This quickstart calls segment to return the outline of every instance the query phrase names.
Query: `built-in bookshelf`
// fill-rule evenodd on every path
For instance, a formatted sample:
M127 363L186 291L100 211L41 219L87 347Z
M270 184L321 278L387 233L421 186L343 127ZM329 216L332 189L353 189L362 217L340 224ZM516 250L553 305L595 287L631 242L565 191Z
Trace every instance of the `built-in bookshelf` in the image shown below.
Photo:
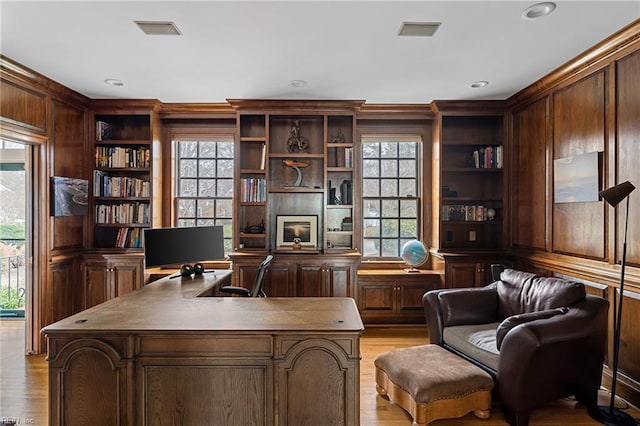
M481 111L476 115L448 115L444 113L440 118L440 164L440 192L437 198L439 211L438 236L437 246L441 250L494 250L502 248L502 231L504 211L503 200L503 166L504 160L503 137L503 116L497 112L494 116Z
M142 229L151 226L152 220L151 186L152 178L152 159L151 152L152 134L151 113L96 113L94 117L95 135L94 147L93 194L93 211L94 233L93 245L97 248L140 248L142 242L141 237Z

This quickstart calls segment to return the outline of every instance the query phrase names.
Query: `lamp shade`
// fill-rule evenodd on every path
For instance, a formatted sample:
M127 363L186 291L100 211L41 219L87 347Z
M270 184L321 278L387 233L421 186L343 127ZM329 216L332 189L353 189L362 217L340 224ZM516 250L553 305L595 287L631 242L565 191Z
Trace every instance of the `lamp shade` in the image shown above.
M619 184L599 192L599 195L609 204L613 207L615 207L632 192L636 187L628 181L626 181Z

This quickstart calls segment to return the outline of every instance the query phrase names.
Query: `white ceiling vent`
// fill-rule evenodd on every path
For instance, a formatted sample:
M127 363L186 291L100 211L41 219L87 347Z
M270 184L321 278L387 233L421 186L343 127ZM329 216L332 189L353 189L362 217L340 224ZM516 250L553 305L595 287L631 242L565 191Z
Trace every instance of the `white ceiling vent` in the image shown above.
M434 35L434 34L441 24L436 22L403 22L398 32L398 36L414 36L429 37Z
M148 35L183 35L173 22L167 21L134 21L143 32Z

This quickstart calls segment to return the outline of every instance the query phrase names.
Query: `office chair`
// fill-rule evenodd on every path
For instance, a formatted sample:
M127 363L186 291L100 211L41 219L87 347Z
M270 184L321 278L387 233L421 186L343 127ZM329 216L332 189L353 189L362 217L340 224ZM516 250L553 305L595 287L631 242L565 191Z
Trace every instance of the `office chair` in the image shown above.
M219 293L228 293L233 295L237 295L245 297L267 297L265 293L262 289L265 274L273 259L273 255L268 255L261 263L258 268L252 288L248 289L243 287L231 286L224 286L219 289Z

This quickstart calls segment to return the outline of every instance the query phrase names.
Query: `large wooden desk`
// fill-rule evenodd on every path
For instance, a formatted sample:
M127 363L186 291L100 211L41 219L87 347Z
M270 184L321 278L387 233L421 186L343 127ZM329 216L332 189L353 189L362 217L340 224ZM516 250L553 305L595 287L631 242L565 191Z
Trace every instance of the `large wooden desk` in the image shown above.
M132 293L111 300L44 328L49 344L49 417L51 426L100 425L359 425L359 339L364 327L352 298L232 298L202 297L215 293L215 287L230 277L230 271L220 271L200 278L164 278Z

